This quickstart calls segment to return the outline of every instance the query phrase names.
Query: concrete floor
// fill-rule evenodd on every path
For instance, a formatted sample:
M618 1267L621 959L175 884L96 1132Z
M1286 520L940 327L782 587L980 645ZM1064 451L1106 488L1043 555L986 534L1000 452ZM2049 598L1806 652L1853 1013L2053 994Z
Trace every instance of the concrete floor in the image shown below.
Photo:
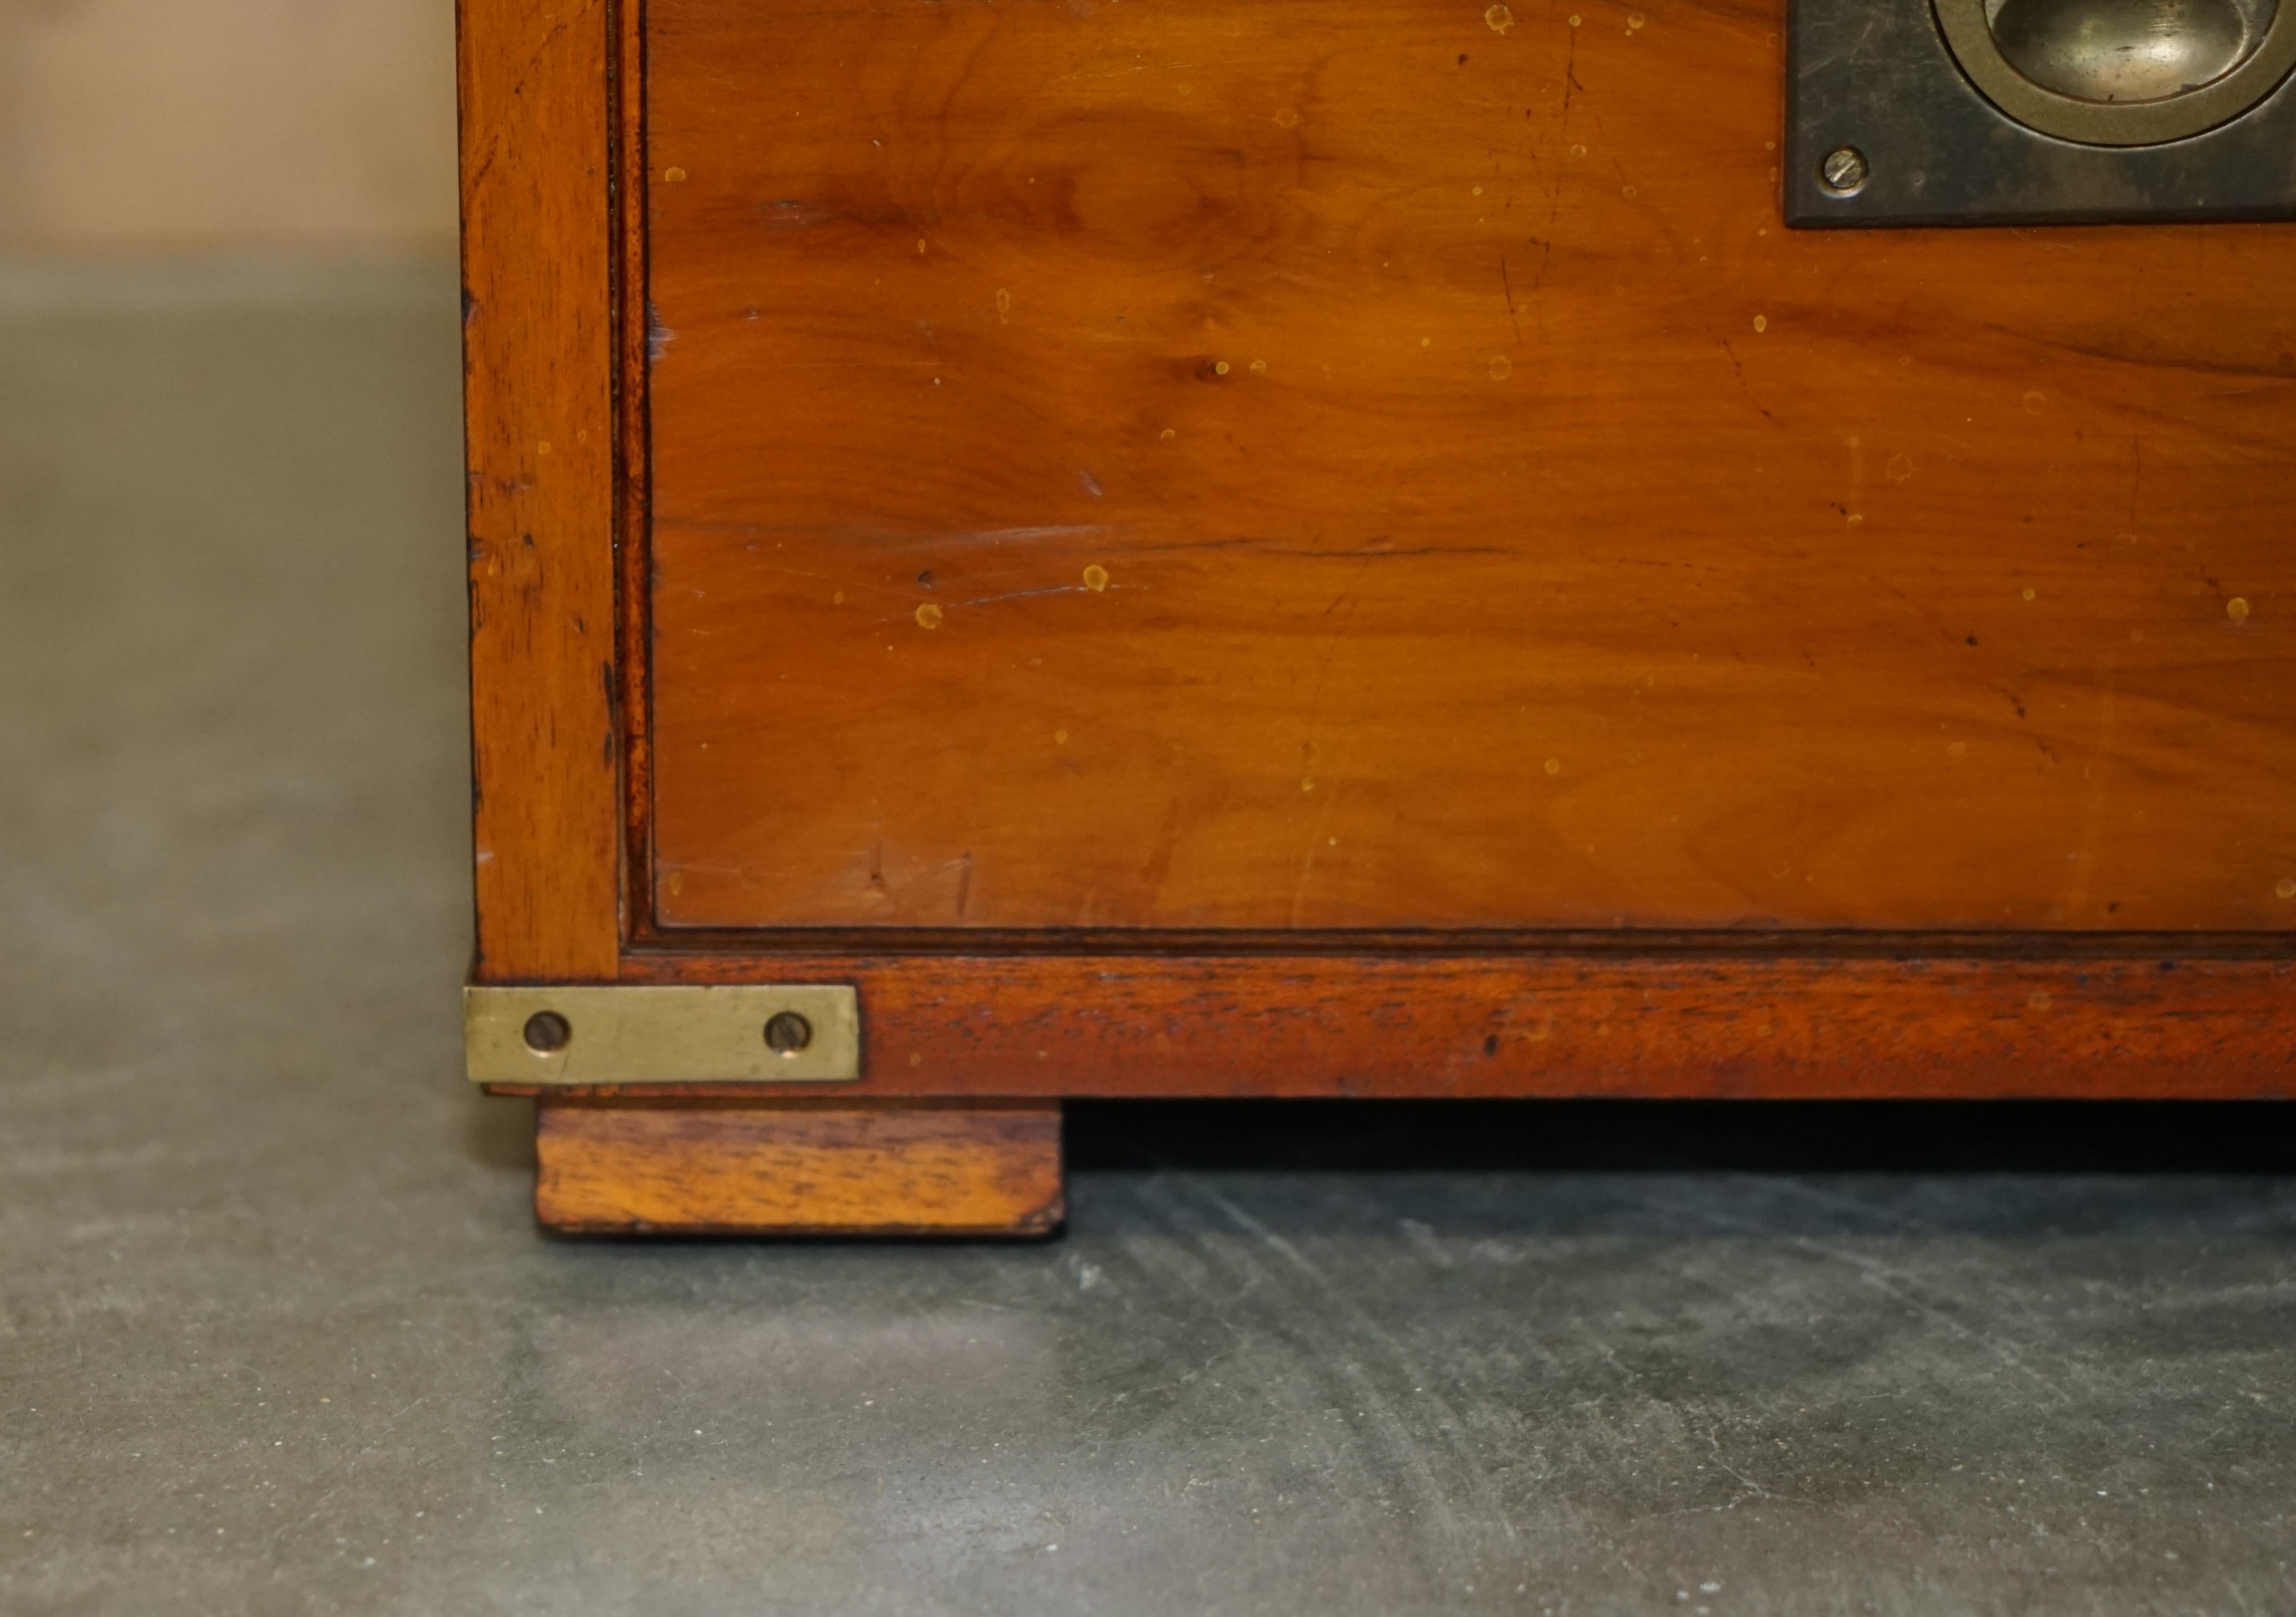
M2296 1596L2296 1129L2286 1109L1820 1108L1093 1109L1078 1117L1071 1233L1038 1246L615 1244L546 1240L530 1226L525 1110L472 1095L460 1079L455 994L467 943L455 300L452 267L0 269L0 1612L536 1613L2291 1612Z

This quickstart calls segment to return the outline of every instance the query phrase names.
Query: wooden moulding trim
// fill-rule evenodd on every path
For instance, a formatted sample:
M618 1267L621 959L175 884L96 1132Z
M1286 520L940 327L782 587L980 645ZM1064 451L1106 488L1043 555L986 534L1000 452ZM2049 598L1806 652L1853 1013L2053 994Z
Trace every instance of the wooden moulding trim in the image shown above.
M645 936L653 927L652 686L649 651L652 640L651 440L648 395L653 323L649 288L649 175L644 118L647 89L644 0L615 0L617 53L614 69L619 341L618 382L619 508L619 529L621 725L624 751L622 915L626 938Z
M1546 955L1439 958L1082 956L755 959L631 956L625 979L856 983L863 1014L863 1077L843 1096L1935 1097L2253 1098L2296 1096L2296 962L2278 959L1784 958ZM613 1094L701 1095L739 1092L666 1083Z
M772 975L774 959L788 957L997 956L1540 956L1939 959L1948 957L2060 961L2128 959L2277 958L2296 962L2296 932L2109 932L2082 930L2005 932L1890 931L1880 929L1081 929L930 928L880 926L811 929L778 927L739 932L677 929L633 940L634 971L647 980L671 980L690 969L713 980L727 973Z
M1056 1105L912 1103L902 1104L600 1102L551 1097L537 1109L536 1214L544 1226L570 1233L650 1234L1040 1235L1054 1230L1063 1218L1060 1108Z
M620 790L613 540L616 457L608 70L612 10L601 0L462 0L459 31L468 537L473 736L477 976L482 981L555 977L612 980L619 948Z

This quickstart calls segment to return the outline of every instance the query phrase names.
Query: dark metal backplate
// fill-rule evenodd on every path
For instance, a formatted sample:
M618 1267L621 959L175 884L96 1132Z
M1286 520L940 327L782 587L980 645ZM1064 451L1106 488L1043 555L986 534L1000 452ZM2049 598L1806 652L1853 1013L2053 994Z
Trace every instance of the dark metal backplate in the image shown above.
M2284 81L2251 111L2202 135L2158 146L2116 149L2074 144L2031 131L1995 109L1959 71L1925 0L1792 0L1784 203L1786 224L1798 227L2020 224L2296 218L2296 77ZM1833 196L1821 185L1820 168L1829 152L1852 146L1866 158L1870 177L1854 196Z

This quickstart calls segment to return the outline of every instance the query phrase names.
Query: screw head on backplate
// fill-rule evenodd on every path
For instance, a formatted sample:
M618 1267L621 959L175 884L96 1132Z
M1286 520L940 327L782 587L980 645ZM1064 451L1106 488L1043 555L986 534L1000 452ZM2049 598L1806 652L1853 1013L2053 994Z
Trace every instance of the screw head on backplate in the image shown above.
M1867 160L1859 149L1845 145L1828 152L1820 164L1820 183L1829 193L1838 196L1852 195L1864 188L1870 176Z

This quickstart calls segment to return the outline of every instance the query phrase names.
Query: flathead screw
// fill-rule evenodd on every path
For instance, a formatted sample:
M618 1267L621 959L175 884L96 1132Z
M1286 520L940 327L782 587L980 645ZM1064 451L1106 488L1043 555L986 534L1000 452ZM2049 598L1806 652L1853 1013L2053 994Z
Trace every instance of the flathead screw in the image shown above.
M1823 160L1820 168L1821 185L1830 194L1849 197L1862 190L1870 177L1869 165L1864 154L1855 147L1842 146L1829 152Z
M563 1049L571 1042L571 1026L564 1016L554 1011L545 1010L535 1013L524 1024L523 1039L528 1047L537 1055L550 1055Z
M764 1038L768 1047L784 1057L792 1057L808 1047L813 1038L813 1029L808 1020L799 1013L785 1011L772 1016L764 1026Z

